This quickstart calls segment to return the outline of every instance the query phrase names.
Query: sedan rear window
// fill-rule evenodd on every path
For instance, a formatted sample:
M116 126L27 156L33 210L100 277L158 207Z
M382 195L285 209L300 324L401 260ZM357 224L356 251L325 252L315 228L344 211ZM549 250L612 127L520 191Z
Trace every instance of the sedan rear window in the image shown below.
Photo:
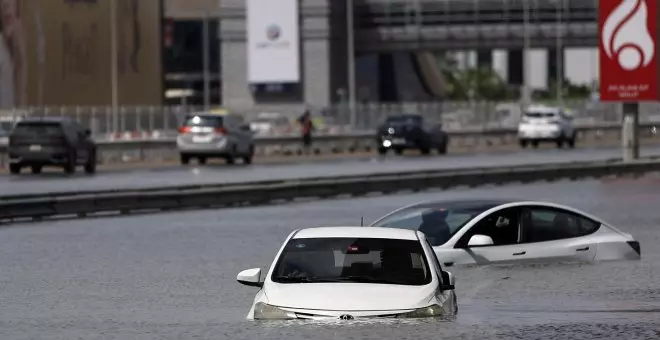
M525 117L532 118L551 118L556 117L556 113L550 112L526 112L525 115Z
M62 133L61 125L55 122L51 123L24 123L20 122L22 123L18 123L13 131L13 134L18 135L47 135L45 136L61 135Z
M421 116L409 115L402 115L398 116L391 116L387 118L386 124L391 126L402 125L409 125L413 126L422 124L422 118Z
M187 116L182 126L193 126L212 127L216 128L219 127L223 127L223 117L219 116L218 117L212 116Z
M272 275L272 281L280 283L299 283L332 282L392 284L399 285L424 285L431 282L431 275L428 263L423 249L419 241L391 239L363 238L307 238L305 239L293 239L288 242L278 260Z

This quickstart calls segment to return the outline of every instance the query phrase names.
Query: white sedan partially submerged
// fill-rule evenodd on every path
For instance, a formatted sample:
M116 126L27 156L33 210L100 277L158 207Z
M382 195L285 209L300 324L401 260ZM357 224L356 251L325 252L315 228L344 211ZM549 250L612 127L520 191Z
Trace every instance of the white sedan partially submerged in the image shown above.
M248 314L247 319L336 319L349 320L368 317L412 318L429 317L453 317L457 312L457 303L454 288L454 278L451 273L443 271L423 233L413 230L384 228L344 227L320 227L295 230L290 234L279 251L268 272L262 277L260 268L244 270L237 277L237 282L250 286L261 287Z
M453 201L433 201L414 204L394 211L373 222L369 227L384 228L400 228L422 231L432 245L440 261L444 266L461 265L481 265L511 263L575 262L587 262L613 260L639 260L641 256L640 244L630 235L588 213L569 207L549 202L504 200L457 200Z

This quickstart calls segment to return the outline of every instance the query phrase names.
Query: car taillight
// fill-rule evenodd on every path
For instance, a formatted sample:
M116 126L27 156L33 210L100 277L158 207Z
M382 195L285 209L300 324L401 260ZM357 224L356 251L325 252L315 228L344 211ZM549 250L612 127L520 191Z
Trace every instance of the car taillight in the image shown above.
M183 126L185 127L180 127L178 130L179 133L185 133L183 134L190 132L191 130L191 128L187 126Z
M217 133L226 134L226 129L222 127L217 127L216 129L215 127L215 132Z

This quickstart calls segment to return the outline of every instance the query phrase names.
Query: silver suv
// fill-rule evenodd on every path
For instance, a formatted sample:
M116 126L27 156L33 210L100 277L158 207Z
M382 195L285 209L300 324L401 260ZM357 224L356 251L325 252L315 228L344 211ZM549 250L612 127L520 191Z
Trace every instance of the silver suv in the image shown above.
M573 117L567 113L564 109L556 107L538 106L530 106L523 114L518 127L518 136L520 144L524 149L530 142L533 147L537 147L540 142L554 142L559 149L566 143L571 148L575 147L576 131L573 125Z
M249 124L245 124L243 117L239 115L230 113L218 114L203 112L187 114L184 118L177 137L177 145L180 156L181 164L188 164L191 158L196 158L199 164L205 164L208 158L224 158L228 164L234 164L235 158L240 157L245 164L251 164L255 149L253 133L250 128Z

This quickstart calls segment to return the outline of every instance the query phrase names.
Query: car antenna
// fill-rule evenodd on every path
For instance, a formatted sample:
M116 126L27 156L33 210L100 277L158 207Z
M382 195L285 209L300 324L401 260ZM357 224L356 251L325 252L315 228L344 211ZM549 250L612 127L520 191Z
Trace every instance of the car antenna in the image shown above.
M363 215L361 218L361 224L359 225L363 226Z

